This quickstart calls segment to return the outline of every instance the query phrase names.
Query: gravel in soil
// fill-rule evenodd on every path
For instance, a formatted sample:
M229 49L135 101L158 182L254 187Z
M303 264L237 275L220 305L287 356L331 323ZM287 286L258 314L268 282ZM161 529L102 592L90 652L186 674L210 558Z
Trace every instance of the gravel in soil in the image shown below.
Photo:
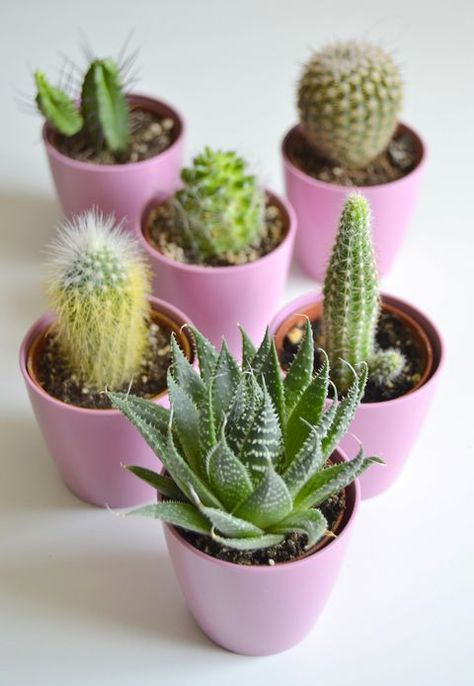
M36 366L37 381L45 391L54 397L66 403L84 408L97 409L111 409L111 403L103 391L93 391L81 382L74 373L70 370L52 333L47 336ZM152 322L149 329L150 339L150 345L143 359L140 371L134 378L130 389L131 393L144 398L151 398L165 390L167 383L167 371L171 361L171 352L170 347L171 331ZM124 392L129 390L129 383L116 390Z
M278 563L293 561L305 556L309 551L305 549L307 539L305 534L294 532L286 536L282 542L272 547L256 550L242 551L226 547L207 536L179 529L180 533L188 542L199 550L211 556L223 561L249 566L260 566L264 565L271 566ZM345 491L341 492L327 499L319 508L328 521L328 530L337 533L333 528L346 506Z
M382 153L367 167L359 169L349 169L331 162L317 155L301 132L295 132L290 142L288 153L291 161L297 168L313 178L332 184L350 187L372 186L388 183L404 177L416 167L419 159L415 147L413 137L406 132L397 131L386 150Z
M53 136L52 141L56 148L63 154L75 160L97 164L110 165L142 161L156 156L168 148L177 137L176 124L171 117L163 117L154 112L137 109L131 109L130 116L131 141L129 150L118 158L104 146L99 152L88 145L82 132L72 137L67 137L57 134Z
M407 328L401 319L392 313L381 311L376 337L377 346L382 349L396 348L406 357L406 364L399 377L381 386L373 383L369 377L362 402L366 403L390 400L406 394L418 383L424 371L424 360L420 357L418 348L411 329ZM295 326L284 339L283 348L280 354L280 361L285 371L289 367L295 355L304 330L304 322ZM319 366L320 362L318 348L321 342L321 321L311 322L315 344L315 364Z
M147 220L148 224L147 231L151 244L165 256L177 262L188 264L201 264L199 257L193 250L183 246L174 221L174 213L171 203L165 202L153 209L148 216ZM267 200L265 215L265 230L262 239L258 245L250 245L246 249L236 253L229 252L206 262L206 266L233 266L253 262L274 250L281 242L285 235L285 224L280 208Z

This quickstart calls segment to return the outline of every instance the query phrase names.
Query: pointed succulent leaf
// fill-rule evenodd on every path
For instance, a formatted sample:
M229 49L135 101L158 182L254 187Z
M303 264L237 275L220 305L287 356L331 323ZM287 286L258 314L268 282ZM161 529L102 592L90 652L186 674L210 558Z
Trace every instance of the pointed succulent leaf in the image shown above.
M51 85L48 81L44 73L40 71L36 71L34 77L37 90L36 101L38 108L50 124L60 133L66 136L72 136L80 131L83 125L83 119L73 100L62 90Z
M269 333L269 329L267 328L263 339L253 358L251 366L254 372L257 377L261 372L266 359L270 350L271 338Z
M265 533L262 529L243 519L237 517L222 510L201 505L197 505L199 510L211 523L214 528L223 536L239 538L246 538L259 536Z
M217 442L215 423L212 400L212 382L207 386L206 395L206 400L199 405L200 420L199 435L199 442L202 459L203 474L207 474L207 465L210 454Z
M309 509L302 512L293 512L276 526L271 530L277 533L288 534L297 531L307 535L306 549L313 546L324 536L327 531L327 520L319 509Z
M239 458L247 468L254 483L258 482L261 478L262 474L266 472L269 458L275 465L280 461L282 448L282 434L277 414L267 390L264 387L262 399L256 409L253 421L247 434L240 453Z
M173 500L185 500L186 498L171 478L161 475L143 467L127 465L126 468L130 472L147 483L155 489L162 495Z
M176 382L191 398L195 403L199 403L205 397L206 391L204 383L182 351L176 340L174 332L171 338L171 354L172 364L170 368L172 376Z
M264 529L275 524L283 519L291 512L293 504L291 496L285 483L281 476L275 471L273 464L269 461L264 474L252 493L237 509L234 514L238 517L241 517Z
M336 416L339 404L339 401L336 387L330 380L330 385L333 389L333 397L329 404L324 411L318 424L317 430L322 440L325 438L331 426L332 426Z
M249 496L252 491L252 483L246 469L233 452L227 443L223 431L219 442L212 451L209 458L207 467L209 480L212 487L227 510L231 511L240 503Z
M304 391L308 387L312 380L314 364L314 346L313 335L310 321L307 317L305 327L305 332L297 352L287 373L284 382L284 388L287 414L290 415L295 406L300 399Z
M346 395L338 404L335 412L333 421L327 430L326 435L323 440L323 451L326 456L330 455L337 446L340 440L348 429L354 417L356 411L363 396L367 379L367 365L363 363L358 366L360 370L358 376L354 369L354 380Z
M284 432L286 424L286 415L284 389L283 381L279 362L274 339L272 339L269 352L262 366L261 372L265 380L265 383L279 417L281 429Z
M254 357L256 353L256 349L253 343L243 327L239 326L240 331L241 335L242 345L242 369L250 368Z
M169 524L180 527L187 530L209 535L211 532L211 527L208 521L199 511L195 506L188 503L169 501L165 501L135 509L127 514L130 515L138 515L161 520Z
M324 461L324 456L322 450L321 438L315 429L311 428L308 436L293 460L286 469L283 474L283 478L292 497L301 490L303 486L315 472L321 468Z
M166 450L166 446L165 436L168 430L170 415L169 410L157 405L150 401L131 395L123 393L108 392L107 394L113 405L125 415L138 430L156 455L161 459L163 451Z
M283 541L285 535L277 534L265 534L256 537L236 538L228 538L222 537L214 533L211 534L213 539L221 545L221 546L238 550L250 550L263 549L277 545Z
M200 417L199 412L195 404L191 398L185 391L182 386L177 384L169 370L168 375L168 389L172 410L172 425L182 447L185 456L190 466L196 473L200 473L202 469L201 460L201 455L199 439L200 435Z
M287 428L286 457L288 463L290 463L301 447L309 434L311 425L316 427L323 413L324 405L326 399L329 380L329 366L327 356L323 353L323 362L319 371L310 384L306 389L295 406L288 420Z
M197 353L201 376L205 384L208 383L211 378L218 359L218 353L213 344L194 327L190 325L187 326L191 331L194 340Z
M231 355L224 339L213 374L211 382L212 386L213 408L216 424L218 426L223 417L228 411L231 404L240 380L240 370L235 360Z
M251 425L254 415L254 397L251 391L248 376L242 376L238 386L233 400L229 410L227 421L225 425L225 434L229 445L236 455L239 455L245 438Z

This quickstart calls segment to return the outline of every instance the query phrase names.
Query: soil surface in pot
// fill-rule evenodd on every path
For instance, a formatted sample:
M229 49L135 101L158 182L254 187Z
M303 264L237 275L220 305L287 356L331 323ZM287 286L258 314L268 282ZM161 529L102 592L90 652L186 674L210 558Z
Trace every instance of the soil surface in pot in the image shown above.
M279 563L294 561L311 554L328 543L331 539L327 537L318 543L310 550L305 549L307 535L296 532L287 535L283 541L277 545L265 549L242 551L226 547L213 540L208 536L179 529L184 539L199 550L220 560L237 564L252 566L273 565ZM336 534L346 505L345 490L327 499L319 508L328 521L328 530Z
M121 164L142 161L157 156L169 147L177 137L176 123L172 118L160 116L158 113L137 108L131 109L130 116L131 141L129 150L118 158L105 147L98 152L89 146L82 132L72 137L68 137L55 133L50 140L61 153L77 161L108 165Z
M382 153L367 167L359 169L349 169L318 156L301 132L294 132L288 145L288 156L290 160L299 170L316 179L336 185L352 187L371 186L385 184L403 177L411 172L416 166L419 161L414 139L407 131L399 130L394 135L387 149Z
M406 364L399 377L381 386L376 384L369 378L362 402L366 403L390 400L403 395L416 386L424 371L424 362L420 357L416 341L412 333L394 313L381 311L376 337L378 347L382 349L396 348L405 356ZM290 331L284 340L280 358L283 369L288 369L295 355L304 332L304 320ZM319 367L320 359L318 344L321 340L321 322L319 320L311 322L315 344L315 362Z
M104 392L93 391L80 381L75 374L71 372L52 332L46 335L43 347L36 364L36 373L37 381L45 391L54 397L66 403L84 408L95 409L111 409L111 404ZM150 346L144 355L140 371L134 378L130 389L131 393L144 398L154 397L166 389L167 383L167 371L171 361L171 352L170 347L171 331L167 328L151 321L149 329ZM116 390L124 392L129 390L128 382L124 387Z
M202 264L196 252L189 248L183 246L181 238L176 227L173 208L170 202L165 202L152 210L148 215L145 233L152 245L164 255L172 260L187 264ZM267 198L265 213L265 228L263 237L259 245L252 245L237 253L228 252L211 261L206 262L204 266L232 266L252 262L269 253L277 247L286 235L286 228L284 218L279 207Z

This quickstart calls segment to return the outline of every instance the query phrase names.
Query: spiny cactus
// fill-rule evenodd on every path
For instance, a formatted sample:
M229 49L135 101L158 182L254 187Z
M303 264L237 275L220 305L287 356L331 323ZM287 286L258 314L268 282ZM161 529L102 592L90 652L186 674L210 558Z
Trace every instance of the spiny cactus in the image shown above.
M229 252L236 253L250 245L258 243L263 235L265 197L254 176L249 173L247 163L233 151L214 151L207 147L195 157L191 167L183 169L181 175L185 187L175 195L175 220L183 245L194 249L203 263L214 257L219 257Z
M399 377L405 367L406 359L404 355L398 350L394 348L390 348L383 350L378 350L374 356L368 361L370 378L377 386L383 386L391 383Z
M52 247L47 288L51 307L57 316L56 338L65 359L81 381L95 390L103 390L106 386L115 390L129 381L139 368L149 340L148 333L150 274L135 241L116 224L112 216L104 216L94 211L89 211L63 224Z
M373 462L381 462L378 458L364 456L362 449L352 461L328 465L327 461L351 422L364 390L367 372L366 365L350 369L352 383L346 396L340 402L336 394L331 403L326 404L329 381L329 364L325 355L320 369L315 374L312 331L308 322L304 338L285 380L281 377L275 345L267 334L257 351L243 331L242 366L231 356L224 342L219 353L197 330L193 329L200 369L199 375L185 358L174 340L168 382L171 411L135 397L119 393L109 393L110 399L138 429L164 464L167 474L160 475L140 467L129 467L130 471L156 488L165 497L161 502L138 509L132 513L156 518L185 529L208 535L226 547L244 550L269 547L282 541L289 532L301 532L307 536L307 548L311 547L327 533L327 522L318 507L328 498L346 487Z
M89 146L100 151L104 146L117 156L128 150L130 142L130 116L129 107L123 89L119 67L110 59L95 59L89 66L82 83L80 107L62 90L50 84L42 71L36 71L34 76L37 89L36 102L39 110L55 130L68 137L81 133Z
M364 42L336 42L314 54L304 68L298 89L298 105L300 116L307 138L319 155L348 168L358 168L366 166L386 148L396 128L402 103L403 91L401 75L391 56L377 46Z
M324 298L322 329L324 345L331 364L332 378L340 392L346 391L352 381L351 370L343 360L355 365L364 362L368 362L370 379L374 373L376 383L383 384L382 377L391 381L403 367L403 356L397 351L384 351L376 349L376 334L380 311L380 298L376 265L371 233L371 215L368 200L362 195L354 193L348 196L342 212L338 231L326 273L323 290Z

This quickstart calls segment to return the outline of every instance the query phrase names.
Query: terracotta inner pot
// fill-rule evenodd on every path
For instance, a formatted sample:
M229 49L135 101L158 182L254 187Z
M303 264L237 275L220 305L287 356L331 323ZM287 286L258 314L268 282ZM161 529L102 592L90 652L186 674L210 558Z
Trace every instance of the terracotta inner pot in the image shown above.
M405 327L411 331L419 356L423 361L424 371L420 379L416 385L405 394L411 393L425 384L432 374L434 365L433 356L433 348L430 339L421 325L412 317L399 308L385 301L382 295L382 311L393 314L402 321ZM283 342L290 331L303 320L307 318L312 322L320 320L322 316L323 308L323 301L315 301L289 317L281 324L275 334L275 342L278 354L279 356L283 348Z
M188 360L192 362L194 358L194 349L190 335L185 327L184 328L167 315L157 310L152 310L151 315L151 320L160 326L166 328L175 333L179 344ZM26 368L30 377L34 383L47 393L39 382L37 372L38 362L42 355L48 337L54 329L54 321L34 338L29 347L26 360ZM167 393L167 388L149 399L154 401ZM108 411L117 411L112 408L80 408L83 409L89 409L107 412ZM54 398L59 402L65 402L58 398Z

